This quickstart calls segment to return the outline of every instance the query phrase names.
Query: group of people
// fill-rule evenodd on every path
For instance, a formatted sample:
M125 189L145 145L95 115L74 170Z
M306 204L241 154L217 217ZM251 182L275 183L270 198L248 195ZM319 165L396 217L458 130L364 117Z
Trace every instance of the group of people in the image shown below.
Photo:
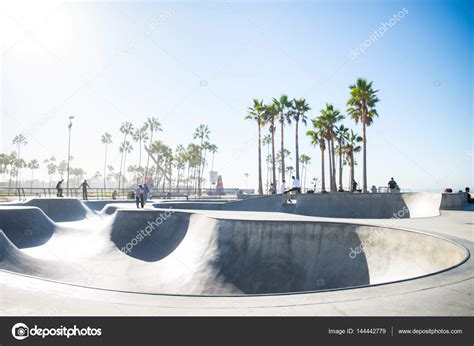
M79 188L82 188L83 195L83 199L85 200L88 200L88 188L90 188L89 183L88 185L87 180L85 180L80 184ZM62 185L64 181L64 179L62 179L56 184L57 196L58 197L63 197L63 189Z
M134 190L134 194L137 208L144 208L149 194L149 189L146 183L143 185L138 185L138 187Z

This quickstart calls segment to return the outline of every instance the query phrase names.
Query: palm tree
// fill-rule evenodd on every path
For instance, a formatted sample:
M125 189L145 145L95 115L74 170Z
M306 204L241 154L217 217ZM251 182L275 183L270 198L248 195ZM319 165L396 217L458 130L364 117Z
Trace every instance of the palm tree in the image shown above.
M310 163L311 159L312 158L307 155L303 154L299 157L299 162L301 163L302 167L303 186L303 191L305 191L306 187L306 181L307 169L307 165Z
M34 180L35 170L38 169L39 169L39 164L38 160L34 159L28 163L28 167L31 171L31 187L30 187L32 190L31 192L33 192L33 178Z
M335 165L334 142L334 138L336 137L335 128L335 124L345 118L338 110L334 109L333 105L329 103L326 103L326 109L321 110L321 114L319 118L323 129L324 135L328 144L329 172L330 170L330 191L334 193L337 189L336 185L335 172Z
M325 129L325 125L321 118L321 117L312 120L314 130L308 130L306 134L311 137L311 143L316 146L318 144L321 151L321 184L322 182L321 190L325 192L325 176L324 157L324 153L326 148L325 139L326 141Z
M108 145L112 143L112 138L110 134L106 132L102 135L101 139L101 143L105 145L105 149L104 166L104 171L103 175L104 181L104 191L106 188L106 183L107 175L106 171L107 163L107 153Z
M133 137L134 141L139 143L139 157L138 172L141 172L141 168L142 150L142 142L147 141L149 137L148 138L147 129L147 124L146 124L141 127L136 129L133 133ZM137 184L138 182L138 177L137 179Z
M266 191L268 191L269 185L269 165L271 161L271 159L270 160L267 158L271 157L270 152L270 147L272 140L272 136L270 135L264 135L262 142L262 144L267 146L266 173ZM263 113L262 116L263 117L266 115ZM266 111L265 110L264 108L263 112Z
M212 154L211 167L211 171L213 171L214 163L214 157L217 152L218 152L218 148L217 145L213 144L209 144L208 149L208 151ZM210 190L212 187L212 183L210 180Z
M285 168L284 145L284 127L285 123L290 123L291 120L289 116L289 110L293 105L293 101L289 100L287 95L281 95L279 99L273 98L273 103L274 107L277 112L279 119L281 130L281 147L280 147L282 155L281 160L281 168L282 180L285 180Z
M200 141L200 152L199 150L200 156L199 165L197 186L198 196L201 196L201 164L202 166L202 170L204 170L205 161L204 163L203 161L203 157L202 152L204 148L203 147L204 140L208 140L209 138L210 131L207 125L201 124L196 128L196 129L193 135L193 139L199 139Z
M376 94L379 90L374 90L372 86L372 82L367 82L366 79L358 78L355 84L349 86L350 90L350 100L347 102L349 115L355 120L356 124L360 121L362 124L363 131L362 135L363 141L363 145L362 190L365 194L367 191L367 155L366 146L367 142L366 135L366 127L371 125L374 119L378 114L375 105L379 100Z
M351 129L346 136L346 143L345 147L346 147L345 153L346 155L346 159L350 167L349 186L351 192L355 192L353 190L352 182L354 179L354 166L355 164L354 153L357 153L361 151L361 147L359 143L363 142L363 138L357 134Z
M132 134L133 128L133 124L127 121L123 123L122 124L120 128L120 132L124 134L124 138L120 146L121 158L120 169L119 176L122 177L122 169L125 174L125 162L124 157L126 154L128 149L132 147L130 143L126 141L127 135L128 135ZM119 181L118 188L120 191L121 184L121 180L119 177Z
M275 149L275 130L276 132L275 122L276 118L277 120L278 112L277 110L272 103L272 105L266 105L264 108L264 118L266 122L270 124L269 129L271 135L272 163L272 179L273 191L276 191L276 168L275 164L276 160Z
M298 99L293 99L293 108L290 113L292 117L295 122L295 146L296 178L300 180L300 173L299 166L300 162L299 157L299 124L300 120L305 126L307 122L307 118L306 113L311 109L304 98Z
M161 124L155 117L149 117L146 121L145 125L144 125L150 132L150 139L149 143L153 143L153 134L156 132L162 131ZM147 179L148 175L149 163L150 155L147 155L147 162L145 172L145 180Z
M124 141L120 146L119 150L122 155L123 159L123 175L121 172L119 180L119 187L120 185L120 178L125 178L126 162L126 155L132 153L130 152L134 149L129 141Z
M336 152L338 153L339 159L339 182L338 184L340 189L342 189L343 163L343 157L345 150L345 138L347 137L349 129L347 128L342 124L341 125L335 128L336 138L338 145L336 148Z
M12 143L13 144L17 146L17 157L19 161L21 158L21 146L24 145L28 144L26 137L22 134L18 134L13 138ZM16 187L18 187L19 182L21 175L21 167L19 167L18 170L16 182Z
M263 102L262 100L254 99L253 102L253 106L248 108L248 113L245 119L249 119L257 122L258 132L258 194L261 195L263 194L262 169L262 165L261 142L261 129L263 121L263 117L264 109Z

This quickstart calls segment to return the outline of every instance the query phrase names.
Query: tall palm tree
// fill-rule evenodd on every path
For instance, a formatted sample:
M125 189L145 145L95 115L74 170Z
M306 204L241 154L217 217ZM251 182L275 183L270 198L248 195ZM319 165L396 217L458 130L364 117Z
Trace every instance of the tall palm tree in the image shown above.
M273 104L265 105L264 109L264 113L263 115L266 123L270 124L269 129L271 136L271 147L272 153L271 151L272 159L272 179L273 191L276 192L276 167L275 162L276 164L275 145L275 134L276 130L275 121L278 115L278 111Z
M203 147L204 140L209 140L209 137L210 131L207 125L203 124L200 124L196 129L193 135L193 139L199 139L200 141L200 149L199 154L200 152L199 168L198 173L197 188L198 196L201 196L201 165L203 165L202 171L204 168L203 156L202 153L204 148Z
M361 121L363 130L362 135L363 141L363 145L362 190L365 194L367 191L367 150L366 146L367 142L366 133L366 127L371 125L374 119L378 114L375 107L379 100L376 94L379 90L374 90L372 86L372 82L367 82L367 80L362 78L358 78L355 84L349 86L350 90L350 98L347 103L349 115L355 120L356 124Z
M308 130L306 134L311 138L311 143L316 146L317 145L319 146L321 153L321 179L322 185L321 187L322 191L325 191L325 163L324 154L326 147L326 132L324 120L323 122L320 116L319 118L313 119L312 122L314 130Z
M144 124L142 127L136 128L134 132L133 133L133 138L135 142L138 142L139 146L139 157L138 172L141 172L142 149L142 143L148 140L147 128L147 124ZM138 182L138 174L137 176L137 184Z
M305 191L306 187L307 166L310 163L311 159L312 158L307 155L303 154L299 157L299 160L302 166L303 187L303 191Z
M335 125L345 117L339 112L341 111L336 110L332 104L326 102L326 109L321 110L321 114L319 118L324 131L324 135L328 144L329 172L330 170L330 191L334 193L337 189L336 185L335 172L335 162L334 143L334 139L336 136L335 129Z
M305 126L307 122L307 118L306 113L311 109L304 98L298 99L293 99L293 108L290 113L292 117L295 122L295 151L296 159L295 157L296 167L296 178L300 180L300 173L299 166L300 162L299 157L299 124L300 120Z
M336 150L338 154L339 158L339 180L338 185L341 190L343 185L342 183L343 167L343 157L345 150L345 138L347 137L349 129L347 128L342 124L335 128L336 139L338 143Z
M264 135L262 142L262 144L267 146L267 153L266 158L267 156L266 163L266 191L268 191L269 185L269 173L270 169L269 165L272 159L268 160L269 156L271 159L270 150L270 146L272 142L272 136L270 135ZM262 117L266 116L265 115L265 109L263 109Z
M28 167L31 171L31 184L30 188L32 189L33 188L34 172L37 169L39 169L39 163L35 158L28 163Z
M125 172L125 163L124 156L126 155L127 151L127 149L132 145L126 140L128 135L132 134L133 130L133 124L127 121L123 123L122 124L120 128L120 132L124 134L124 137L122 142L120 146L121 158L119 177L119 185L118 187L120 191L121 183L122 171L122 169L124 174Z
M17 146L17 156L18 160L21 160L21 146L28 144L26 137L22 134L18 134L13 138L12 143L13 144ZM21 167L19 167L18 170L16 182L16 187L18 187L19 181L21 178Z
M126 158L127 154L130 154L133 149L133 148L130 142L128 141L124 141L121 145L119 150L122 154L123 158L123 174L120 175L122 176L120 177L125 178L126 162ZM119 183L120 185L120 181L119 179Z
M263 100L253 99L253 106L248 108L248 113L245 119L253 120L257 122L258 132L258 194L261 195L263 194L262 169L262 165L261 142L261 128L264 121L263 115L264 111Z
M104 191L106 188L106 183L107 175L106 171L107 163L107 157L108 145L112 143L112 138L110 134L106 132L102 135L101 139L101 143L105 145L105 149L104 166L104 171L103 175L104 181Z
M153 134L156 132L162 131L161 124L155 117L149 117L146 121L145 125L146 127L150 132L150 134L149 143L153 143ZM147 155L147 162L145 172L145 180L147 179L149 166L150 155Z
M355 165L354 153L357 153L361 151L361 147L359 143L363 142L363 138L357 134L351 129L346 136L346 142L345 146L346 148L345 152L346 156L346 160L350 167L349 186L351 192L354 192L353 189L352 183L354 179L354 163Z
M293 105L293 101L290 101L287 95L281 95L279 99L273 98L273 105L277 112L281 130L281 143L280 152L282 153L281 162L281 167L282 181L285 180L285 168L284 145L284 129L285 123L290 123L291 121L289 115L289 111Z

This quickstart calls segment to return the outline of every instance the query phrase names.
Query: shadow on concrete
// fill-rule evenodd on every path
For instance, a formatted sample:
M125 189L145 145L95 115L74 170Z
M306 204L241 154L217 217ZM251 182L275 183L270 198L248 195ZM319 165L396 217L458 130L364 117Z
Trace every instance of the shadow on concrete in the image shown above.
M158 261L164 258L174 251L182 241L186 234L188 229L191 214L172 214L168 217L166 217L165 211L146 211L124 210L117 210L111 225L111 239L116 246L124 253L129 256L143 261L150 262Z

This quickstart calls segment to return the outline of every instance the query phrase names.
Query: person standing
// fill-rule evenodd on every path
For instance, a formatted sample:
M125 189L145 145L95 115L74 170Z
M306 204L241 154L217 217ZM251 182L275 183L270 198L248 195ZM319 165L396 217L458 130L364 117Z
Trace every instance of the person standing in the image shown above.
M143 205L144 193L142 185L139 185L134 191L136 204L137 208L141 208L140 207L141 204L143 209Z
M88 185L87 180L85 180L80 184L79 188L81 188L82 186L83 200L88 200L88 193L87 189L90 188L89 183Z
M145 205L148 199L149 193L149 189L146 183L145 183L143 187L144 199L143 205L144 203Z
M388 185L390 193L392 193L396 192L398 185L394 179L393 176L390 181L389 180Z
M57 191L57 197L63 197L62 191L63 192L62 184L64 181L64 179L62 179L57 183L56 187Z

